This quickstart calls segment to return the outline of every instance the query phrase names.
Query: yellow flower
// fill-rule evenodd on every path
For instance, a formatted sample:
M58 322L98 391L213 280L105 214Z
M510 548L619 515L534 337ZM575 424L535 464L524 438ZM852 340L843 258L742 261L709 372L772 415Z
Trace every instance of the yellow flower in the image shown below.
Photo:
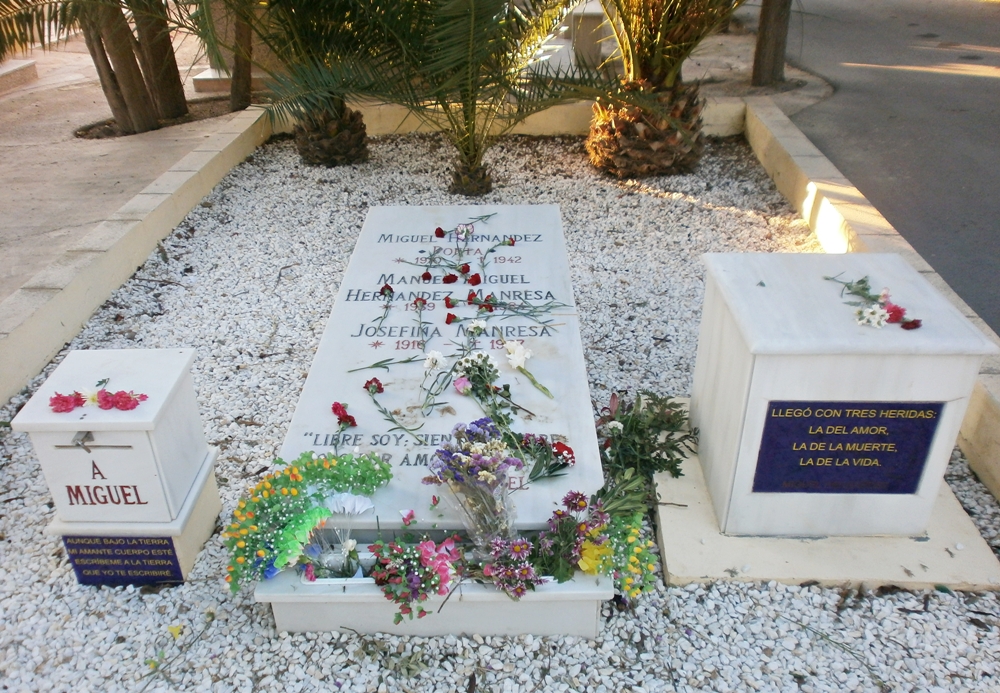
M586 539L581 549L581 557L578 563L578 567L585 573L590 574L597 574L610 557L612 551L610 546L606 543L598 545Z
M292 488L291 491L290 490L292 496L298 495L298 489L294 488Z
M264 499L265 497L265 499L269 497L269 494L267 490L266 490L261 493L261 494Z
M243 564L245 562L245 558L241 556L236 558L236 562L239 564Z
M236 546L239 548L245 548L246 544L245 541L241 540L237 542Z
M282 495L288 495L289 492L287 488L282 488L281 491Z
M239 508L242 509L246 507L246 503L245 502L241 500L238 504Z
M633 551L637 554L642 552L643 548L644 547L636 546L638 547L634 547Z
M251 525L248 529L252 532L256 532L258 529L259 528L255 525Z
M183 632L185 626L181 625L176 625L174 626L168 626L168 631L173 635L174 639L179 638Z
M652 563L650 563L646 565L648 571L653 571L655 570L655 565Z
M248 534L248 530L246 529L240 529L239 532L240 534L245 536L246 535Z
M633 535L634 536L629 536L627 540L628 543L633 543L636 541L636 537Z
M262 549L257 551L257 556L260 557L264 557L266 554L266 552Z
M264 484L264 488L267 489L273 488L272 487L272 486L269 482L265 482Z

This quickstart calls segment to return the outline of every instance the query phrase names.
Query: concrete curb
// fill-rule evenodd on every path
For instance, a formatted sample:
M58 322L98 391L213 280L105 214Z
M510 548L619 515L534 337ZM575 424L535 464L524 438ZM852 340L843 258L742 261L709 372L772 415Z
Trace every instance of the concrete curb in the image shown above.
M270 136L270 124L263 110L255 107L238 114L157 179L0 304L0 401L5 401L15 394L51 360L66 343L74 337L96 309L140 267L153 249L226 174Z
M808 139L768 97L747 97L745 135L756 155L778 188L807 221L828 253L861 252L897 252L923 275L993 342L1000 345L1000 337L968 306L850 182ZM959 446L969 460L971 467L995 497L1000 498L1000 356L991 356L984 360L959 436Z
M0 95L25 84L27 84L38 79L38 74L35 61L31 60L8 60L0 64Z

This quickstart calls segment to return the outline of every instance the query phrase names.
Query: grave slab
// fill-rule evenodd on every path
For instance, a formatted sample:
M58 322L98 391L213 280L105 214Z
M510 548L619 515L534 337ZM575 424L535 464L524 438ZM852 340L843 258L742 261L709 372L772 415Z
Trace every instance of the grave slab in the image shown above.
M691 455L682 464L683 477L675 479L661 473L655 480L660 499L658 510L658 538L665 575L672 585L717 581L776 581L788 584L814 582L826 587L846 586L876 588L887 584L910 590L932 589L939 585L962 591L1000 591L1000 563L946 483L941 485L925 532L914 536L872 537L774 537L725 535L720 531L698 455Z
M429 506L439 487L421 484L435 450L450 439L453 426L485 416L475 401L448 388L438 399L443 402L425 418L421 413L424 353L435 349L451 362L473 319L485 319L488 331L479 338L477 348L489 352L499 364L499 384L510 383L512 398L532 414L516 414L512 428L515 432L541 434L566 443L576 451L576 465L563 477L543 480L512 493L517 507L516 525L522 529L542 529L561 498L572 489L591 494L603 485L588 384L559 211L556 205L516 206L416 207L374 207L369 210L280 452L287 462L306 452L376 451L393 466L394 480L374 495L375 513L357 520L357 529L402 529L401 511L414 510L417 518L410 530L463 528L457 512ZM453 230L476 219L466 259L482 283L443 283L443 273L435 270L429 282L422 278L432 253L454 258L460 246ZM498 301L554 308L539 320L478 310L468 305L446 308L445 299L464 301L471 290L481 300L493 295ZM503 340L517 340L533 353L525 367L553 394L552 400L533 386L527 377L508 366ZM416 429L415 436L392 430L363 387L372 377L381 379L385 391L376 398L405 426ZM337 436L337 418L330 409L333 402L345 403L359 425ZM389 283L396 293L384 321L381 287ZM422 327L411 305L417 297L427 300ZM364 368L385 359L400 361L412 358L410 363L392 365L390 369ZM442 239L434 234L439 227L448 232ZM514 246L501 245L513 237Z
M705 299L691 402L692 425L701 430L699 453L720 526L728 534L785 536L918 535L927 527L983 356L999 351L922 276L896 254L708 254ZM907 317L923 320L921 328L907 330L890 323L880 329L857 324L852 300L830 276L846 282L869 277L873 294L888 286L893 302L907 309Z

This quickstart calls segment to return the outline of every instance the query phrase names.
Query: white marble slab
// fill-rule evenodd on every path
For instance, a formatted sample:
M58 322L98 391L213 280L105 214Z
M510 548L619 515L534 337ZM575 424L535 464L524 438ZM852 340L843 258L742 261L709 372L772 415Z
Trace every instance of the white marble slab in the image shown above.
M474 400L449 389L441 396L448 404L435 409L426 420L420 413L423 354L429 349L452 355L477 311L469 307L445 308L445 296L464 300L471 288L484 297L493 292L500 300L538 305L553 301L563 304L540 324L524 317L505 317L498 311L485 316L489 331L478 343L500 363L499 384L510 383L513 399L536 416L515 416L514 431L561 437L576 452L577 464L563 477L542 481L514 493L519 528L541 528L566 492L576 489L591 494L603 485L579 328L558 206L518 206L422 207L375 207L369 211L280 453L288 461L305 451L330 452L338 421L329 408L334 401L345 403L359 425L344 432L339 452L374 450L393 465L394 481L375 495L376 513L358 528L388 528L401 528L401 511L415 510L416 529L461 528L461 522L442 508L430 510L430 499L442 489L420 484L435 450L449 438L454 425L485 416ZM416 265L438 246L453 254L454 238L436 239L434 228L452 229L472 218L492 213L496 216L477 224L470 244L472 271L483 275L483 283L474 288L461 280L454 284L441 284L441 272L435 272L432 283L421 280L425 267ZM551 400L534 388L525 376L509 368L500 338L521 340L533 354L525 366L555 397ZM386 389L377 399L405 425L419 428L420 444L405 432L391 432L362 386L371 377L378 377ZM405 308L417 295L426 298L426 343L421 342L415 313ZM376 324L383 311L379 289L388 282L399 295L382 326ZM387 358L402 359L412 356L422 357L413 363L373 370L351 371ZM486 251L508 237L516 239L514 247L500 247L490 254L485 273L478 264ZM449 325L445 321L449 312L467 320Z

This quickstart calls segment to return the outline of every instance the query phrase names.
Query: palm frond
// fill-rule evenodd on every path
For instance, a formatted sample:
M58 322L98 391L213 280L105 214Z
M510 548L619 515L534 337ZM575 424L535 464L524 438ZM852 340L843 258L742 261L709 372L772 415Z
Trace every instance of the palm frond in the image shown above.
M39 43L45 45L65 37L75 23L78 10L77 3L64 0L0 0L0 62L17 52L27 51L35 44Z

